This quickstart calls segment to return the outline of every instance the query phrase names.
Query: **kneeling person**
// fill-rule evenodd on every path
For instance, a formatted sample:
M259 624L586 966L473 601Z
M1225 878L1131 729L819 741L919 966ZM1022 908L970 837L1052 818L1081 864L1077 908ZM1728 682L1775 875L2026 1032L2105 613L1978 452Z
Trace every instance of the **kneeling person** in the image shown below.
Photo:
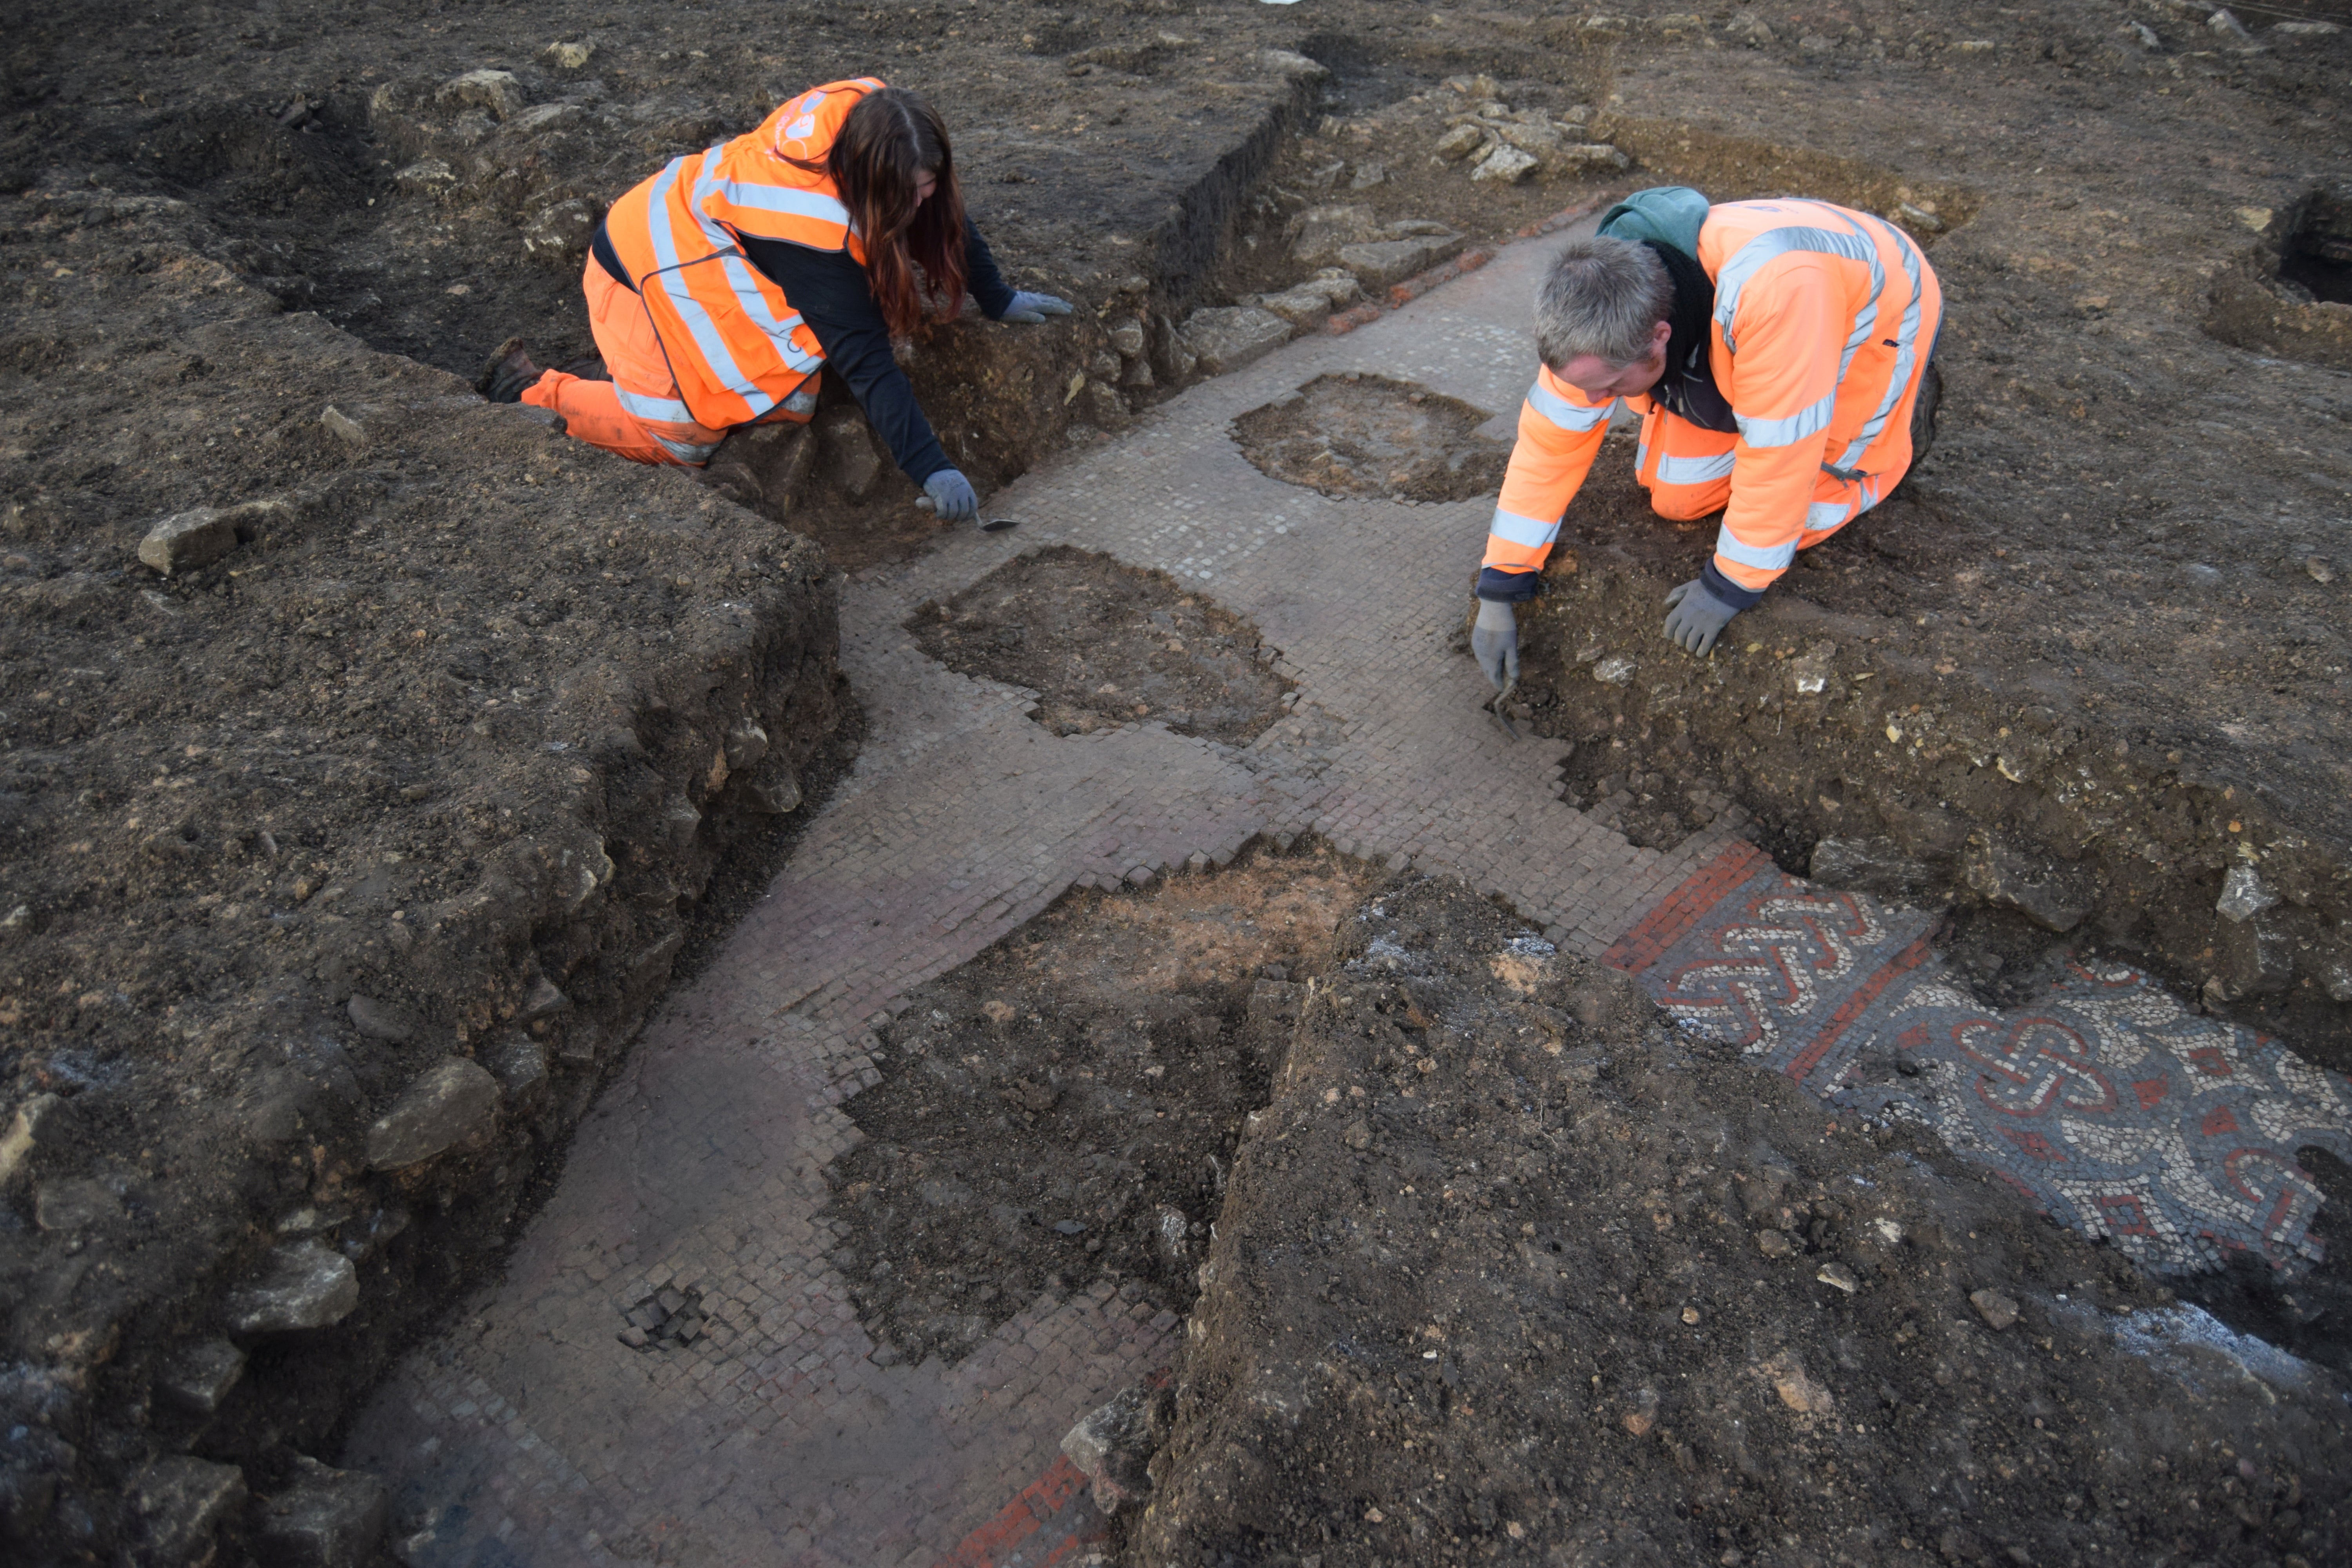
M1712 558L1667 596L1666 637L1703 656L1735 614L1756 604L1795 557L1881 501L1906 472L1930 433L1936 390L1929 363L1942 313L1939 283L1915 243L1888 221L1823 202L1789 199L1710 205L1697 191L1670 186L1637 193L1610 211L1594 237L1568 245L1550 269L1538 300L1537 337L1542 366L1526 401L1475 591L1481 603L1472 642L1481 665L1498 688L1517 676L1515 605L1535 595L1539 572L1621 399L1643 416L1636 474L1659 515L1680 521L1724 512Z
M593 239L583 279L593 334L613 381L602 384L536 366L518 339L500 346L479 384L492 400L525 402L562 415L568 433L635 461L701 466L732 426L777 420L806 423L816 407L817 375L828 364L847 384L901 468L930 496L942 522L974 516L978 500L970 481L948 461L892 353L891 339L910 333L923 319L928 291L941 320L960 312L967 286L992 319L1032 322L1071 310L1066 300L1009 289L962 205L945 128L920 97L866 77L819 86L785 103L752 132L673 162L615 201Z

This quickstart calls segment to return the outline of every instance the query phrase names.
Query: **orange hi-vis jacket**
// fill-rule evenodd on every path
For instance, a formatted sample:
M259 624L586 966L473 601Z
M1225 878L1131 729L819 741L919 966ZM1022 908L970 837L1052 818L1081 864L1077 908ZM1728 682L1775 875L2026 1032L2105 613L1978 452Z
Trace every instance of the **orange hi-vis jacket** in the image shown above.
M623 393L622 405L639 419L697 424L718 431L757 420L777 406L823 367L824 355L817 338L776 286L746 260L737 237L777 239L866 260L862 241L832 181L821 170L846 115L865 95L886 85L877 78L860 78L815 87L779 107L755 130L698 153L677 158L616 201L604 220L604 234L643 302L668 361L683 406L672 400ZM815 164L815 173L786 160Z
M1880 501L1911 463L1909 406L1941 321L1940 286L1916 246L1895 226L1873 216L1820 201L1783 199L1712 205L1699 229L1697 260L1715 285L1708 364L1738 428L1717 455L1664 458L1654 476L1643 454L1643 482L1681 486L1730 479L1713 565L1736 589L1759 593L1790 566L1801 544L1811 544ZM1490 532L1478 592L1487 599L1528 597L1567 510L1598 452L1616 401L1597 405L1544 367L1528 395ZM1651 413L1650 398L1625 399L1637 412Z

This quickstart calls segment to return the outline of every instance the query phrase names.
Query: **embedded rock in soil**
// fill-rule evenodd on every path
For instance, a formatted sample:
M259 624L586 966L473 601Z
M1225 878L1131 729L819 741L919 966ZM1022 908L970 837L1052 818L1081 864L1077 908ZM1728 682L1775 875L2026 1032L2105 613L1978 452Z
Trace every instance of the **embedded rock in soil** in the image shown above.
M2015 909L2046 930L2062 934L2075 928L2095 904L2095 889L2089 879L2079 870L2016 846L1994 835L1981 833L1970 837L1962 868L1967 886L1991 903Z
M360 1303L360 1284L351 1258L314 1240L307 1239L278 1247L266 1256L260 1275L231 1292L224 1305L229 1328L241 1334L289 1333L325 1327L340 1321Z
M1433 235L1424 234L1341 247L1336 254L1338 263L1354 275L1366 291L1376 293L1460 254L1467 240L1456 232Z
M1493 418L1486 411L1415 384L1359 373L1326 375L1234 420L1234 431L1244 456L1267 476L1339 499L1378 499L1417 502L1463 500L1491 492L1498 486L1509 455L1508 445L1478 433Z
M1221 375L1255 362L1289 340L1292 324L1271 311L1253 307L1219 307L1195 311L1186 321L1182 330L1183 342L1205 374Z
M1267 963L1320 968L1340 910L1355 901L1367 871L1320 847L1284 855L1255 848L1219 873L1156 879L1144 892L1074 893L974 961L911 993L906 1010L880 1032L879 1082L845 1103L863 1139L824 1173L834 1197L825 1214L842 1238L833 1256L883 1363L960 1360L1043 1292L1088 1288L1181 1311L1198 1288L1195 1271L1247 1113L1265 1099L1267 1066L1256 1047L1280 1033L1261 1013L1288 1005L1258 978Z
M1916 1561L1923 1542L1948 1542L1958 1561L2137 1561L2161 1553L2255 1562L2238 1502L2314 1563L2343 1549L2347 1519L2320 1481L2352 1461L2333 1377L2178 1306L2113 1249L2085 1244L1927 1140L1861 1131L1781 1078L1672 1026L1625 976L1533 942L1497 908L1449 879L1413 877L1383 889L1346 922L1338 964L1318 977L1233 1170L1175 1384L1175 1426L1157 1460L1151 1506L1129 1536L1131 1561L1156 1568L1211 1561L1438 1562L1456 1537L1482 1561L1618 1563Z
M166 577L209 564L235 550L240 542L253 536L268 520L289 510L281 502L256 502L226 509L200 508L164 518L150 529L138 548L138 560Z
M1276 656L1248 624L1168 578L1067 546L1055 546L1009 561L947 601L919 606L907 623L925 652L950 668L1036 691L1035 721L1057 734L1083 733L1135 721L1163 721L1173 731L1237 745L1252 741L1280 715L1287 683L1269 668Z
M215 1413L243 1374L247 1356L242 1350L226 1341L201 1341L185 1348L165 1367L157 1379L158 1389L190 1414L206 1415Z
M388 1521L390 1498L385 1484L370 1474L335 1469L305 1456L297 1456L293 1484L262 1500L262 1521L254 1540L262 1568L371 1568Z
M1164 1441L1172 1418L1172 1398L1165 1389L1141 1384L1125 1390L1079 1421L1061 1438L1060 1449L1090 1481L1095 1504L1107 1514L1148 1504L1153 1487L1148 1466Z
M417 1165L452 1150L483 1145L495 1131L502 1091L499 1080L475 1061L454 1058L433 1068L410 1085L390 1110L369 1129L364 1148L369 1167L380 1171L396 1171Z
M248 1490L240 1468L189 1457L171 1457L155 1460L139 1476L128 1499L142 1528L143 1550L140 1561L159 1565L209 1563L215 1536L244 1505Z
M1311 207L1291 220L1291 259L1312 267L1333 260L1342 247L1376 238L1382 231L1375 210L1370 205L1360 203Z
M1942 880L1930 866L1907 855L1889 837L1822 838L1813 846L1807 874L1811 880L1832 888L1867 893L1885 900L1915 901L1934 895Z

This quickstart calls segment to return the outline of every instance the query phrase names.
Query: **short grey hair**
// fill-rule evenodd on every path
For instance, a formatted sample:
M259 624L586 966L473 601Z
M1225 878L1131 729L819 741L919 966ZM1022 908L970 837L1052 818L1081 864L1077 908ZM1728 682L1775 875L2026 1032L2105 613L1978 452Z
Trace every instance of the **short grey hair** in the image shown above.
M1662 259L1645 245L1618 237L1596 236L1569 243L1557 257L1538 292L1536 314L1537 342L1543 364L1556 371L1576 357L1591 354L1620 368L1649 357L1656 324L1670 318L1674 296L1673 281Z

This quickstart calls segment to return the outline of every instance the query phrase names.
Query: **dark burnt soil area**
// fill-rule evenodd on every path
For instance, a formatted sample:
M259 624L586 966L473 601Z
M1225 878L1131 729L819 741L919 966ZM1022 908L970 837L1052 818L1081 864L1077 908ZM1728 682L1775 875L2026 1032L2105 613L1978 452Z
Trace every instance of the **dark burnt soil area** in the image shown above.
M1060 545L1016 557L948 600L919 606L908 623L925 652L956 672L995 679L1035 692L1034 720L1057 735L1080 734L1140 721L1160 721L1178 732L1244 746L1283 714L1290 684L1270 668L1276 653L1247 621L1183 589L1169 575L1126 567L1107 556Z
M2347 1520L2333 1484L2352 1450L2336 1377L2238 1338L2141 1277L2123 1257L2054 1228L1935 1145L1840 1124L1794 1086L1674 1029L1624 976L1549 949L1458 884L1416 878L1379 889L1345 924L1336 966L1313 984L1232 1172L1175 1385L1172 1432L1150 1467L1150 1511L1127 1517L1127 1562L1731 1563L2325 1562L2341 1552Z
M1265 1102L1271 1063L1305 987L1289 975L1318 972L1328 961L1338 922L1375 874L1311 843L1285 854L1256 847L1217 874L1179 876L1140 891L1074 895L978 959L918 991L882 1036L881 1081L848 1104L864 1141L828 1171L834 1220L848 1228L834 1257L885 1360L959 1359L1038 1295L1110 1280L1129 1301L1146 1300L1181 1312L1188 1306L1246 1116Z
M1495 417L1489 412L1410 382L1354 372L1319 378L1234 421L1234 434L1245 458L1270 477L1317 490L1334 499L1381 499L1412 502L1465 500L1498 489L1510 455L1507 440L1479 433Z
M494 1254L667 977L712 867L793 810L842 722L833 588L821 551L685 479L608 464L520 409L488 406L447 373L369 349L311 313L289 313L209 256L220 236L184 204L82 188L0 201L0 242L19 351L0 376L0 437L13 482L0 521L0 1299L6 1301L0 1514L16 1561L169 1552L201 1523L244 1531L243 1499L289 1481L396 1347Z

